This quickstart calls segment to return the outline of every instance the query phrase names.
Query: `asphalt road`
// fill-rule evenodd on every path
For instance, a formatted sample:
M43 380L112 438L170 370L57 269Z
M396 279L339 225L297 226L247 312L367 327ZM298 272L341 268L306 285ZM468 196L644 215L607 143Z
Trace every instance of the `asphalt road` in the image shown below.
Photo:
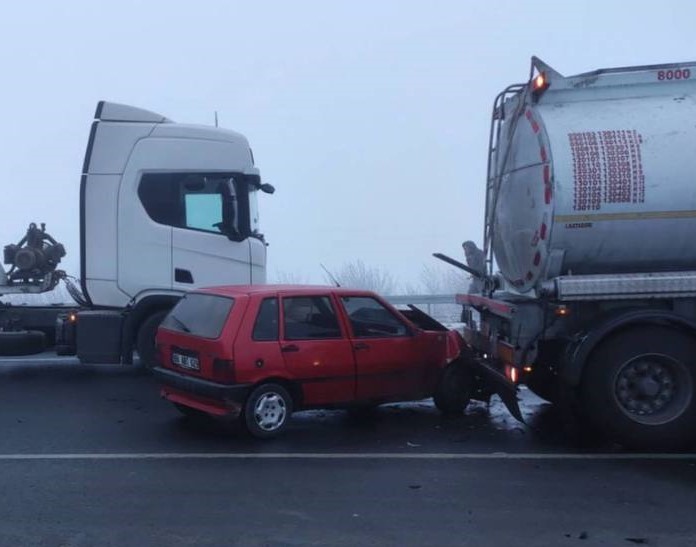
M696 545L696 457L689 454L631 454L595 438L565 422L549 406L527 393L522 393L526 426L509 417L500 404L477 405L461 418L443 421L428 401L384 407L373 421L355 422L339 411L298 414L284 438L264 443L246 438L234 424L202 423L186 419L160 398L152 378L126 368L46 363L0 365L0 491L4 493L0 511L0 545L25 546L166 545L246 546L367 545L410 546L487 545Z

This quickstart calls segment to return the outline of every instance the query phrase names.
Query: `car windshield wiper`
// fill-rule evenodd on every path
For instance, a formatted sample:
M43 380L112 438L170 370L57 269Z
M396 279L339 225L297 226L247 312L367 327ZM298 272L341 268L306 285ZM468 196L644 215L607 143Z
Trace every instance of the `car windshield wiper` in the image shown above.
M170 314L169 318L175 321L176 323L183 332L190 333L191 331L189 327L182 321L177 317L173 315Z

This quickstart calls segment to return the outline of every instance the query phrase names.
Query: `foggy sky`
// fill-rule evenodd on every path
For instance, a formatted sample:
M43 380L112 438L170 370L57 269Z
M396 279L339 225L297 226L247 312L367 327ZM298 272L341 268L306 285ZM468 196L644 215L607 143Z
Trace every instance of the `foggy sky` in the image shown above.
M490 110L494 96L506 85L527 80L530 55L537 55L566 75L604 67L684 61L695 58L692 33L696 5L678 1L507 2L305 1L282 2L191 1L78 1L5 3L0 21L0 57L2 66L0 156L3 178L0 205L0 246L17 241L30 221L47 222L49 232L68 248L64 269L79 276L79 179L89 128L97 101L104 99L148 108L179 122L212 124L217 109L221 125L247 135L264 180L277 186L275 196L260 195L262 228L269 242L269 279L281 271L311 282L324 281L319 262L334 270L355 259L390 271L399 282L417 284L422 265L435 263L430 254L438 250L462 259L461 242L469 238L481 243L486 157Z

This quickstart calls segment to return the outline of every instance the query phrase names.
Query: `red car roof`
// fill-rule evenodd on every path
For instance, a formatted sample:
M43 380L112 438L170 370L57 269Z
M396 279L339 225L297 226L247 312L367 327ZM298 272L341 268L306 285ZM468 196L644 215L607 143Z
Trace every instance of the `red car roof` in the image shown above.
M319 291L324 292L332 292L337 294L366 295L374 295L374 292L361 289L355 289L325 285L227 285L223 286L208 287L196 289L194 292L202 292L232 297L241 295L264 294L290 293L297 294L313 294Z

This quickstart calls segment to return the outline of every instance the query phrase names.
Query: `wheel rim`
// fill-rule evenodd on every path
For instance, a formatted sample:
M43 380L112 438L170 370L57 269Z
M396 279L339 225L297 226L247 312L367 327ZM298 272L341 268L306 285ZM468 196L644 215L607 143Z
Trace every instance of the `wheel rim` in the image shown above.
M284 399L280 394L273 392L263 393L256 403L254 409L254 419L259 428L265 431L273 431L281 427L285 420L287 413L287 406Z
M688 408L693 396L693 388L688 369L684 363L664 354L644 354L635 357L624 363L618 369L614 384L614 394L615 400L622 412L635 422L646 425L659 425L667 423L679 417Z

